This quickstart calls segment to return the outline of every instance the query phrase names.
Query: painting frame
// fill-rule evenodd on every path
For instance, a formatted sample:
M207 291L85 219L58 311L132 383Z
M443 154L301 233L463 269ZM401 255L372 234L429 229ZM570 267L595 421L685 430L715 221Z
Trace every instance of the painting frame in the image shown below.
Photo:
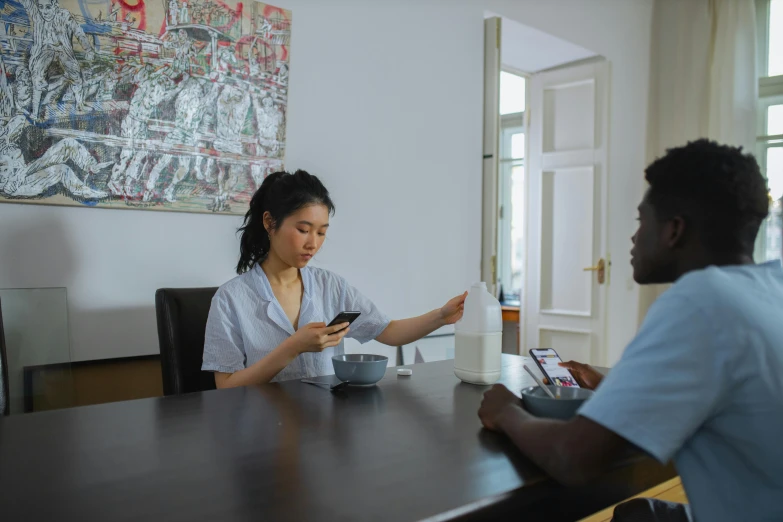
M0 202L69 206L243 215L250 199L268 173L284 169L292 15L289 10L256 1L216 0L8 0L0 12Z

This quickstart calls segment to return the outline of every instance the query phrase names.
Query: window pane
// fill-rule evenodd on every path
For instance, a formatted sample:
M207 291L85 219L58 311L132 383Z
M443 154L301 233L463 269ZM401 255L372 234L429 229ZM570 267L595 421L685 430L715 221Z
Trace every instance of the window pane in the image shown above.
M770 8L769 42L768 61L768 75L771 76L783 75L783 0L772 0Z
M525 137L524 133L516 133L511 136L511 153L512 159L520 159L524 158L525 146Z
M766 173L768 181L768 185L773 202L770 208L770 214L766 222L766 235L765 239L766 245L765 253L766 260L771 260L780 259L783 252L783 206L780 201L783 196L783 147L767 148L766 161Z
M525 78L517 75L505 72L501 72L500 79L500 115L522 112L525 110Z
M524 166L515 166L512 170L511 178L512 206L511 241L511 284L512 292L516 295L516 300L520 300L521 290L523 285L524 247L523 237L524 227Z
M766 171L770 193L773 200L780 200L783 196L783 147L776 147L767 149L766 167Z
M773 105L768 107L768 114L767 135L776 135L783 134L783 104L778 105Z
M781 259L783 252L783 229L781 226L783 219L783 215L781 202L779 200L774 202L770 207L770 214L766 221L766 237L765 235L766 248L764 253L766 261Z

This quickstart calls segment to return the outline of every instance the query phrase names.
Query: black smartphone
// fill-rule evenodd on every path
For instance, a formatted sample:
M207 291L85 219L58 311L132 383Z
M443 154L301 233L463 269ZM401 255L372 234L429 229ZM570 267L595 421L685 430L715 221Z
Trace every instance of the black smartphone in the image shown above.
M543 374L548 380L550 384L558 386L579 388L579 385L569 370L558 365L562 360L554 349L550 348L542 348L538 349L533 349L529 350L530 355L536 363Z
M357 319L361 314L361 312L353 311L342 311L326 326L334 326L338 324L345 323L349 323L349 325ZM337 332L342 331L341 329Z

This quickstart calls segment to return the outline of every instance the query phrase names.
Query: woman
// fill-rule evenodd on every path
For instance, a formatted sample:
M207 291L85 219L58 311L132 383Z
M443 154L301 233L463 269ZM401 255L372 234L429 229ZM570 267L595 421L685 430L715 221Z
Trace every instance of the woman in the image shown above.
M328 192L318 178L301 170L294 173L276 172L267 177L251 200L241 231L240 258L237 268L238 276L221 287L213 298L207 325L202 370L214 372L217 387L222 388L332 374L331 355L343 352L342 339L346 336L364 343L373 339L390 346L399 346L413 342L443 326L455 323L462 317L466 293L452 299L441 308L418 317L390 321L375 305L339 276L328 271L306 266L323 244L334 207ZM329 327L325 325L342 311L360 311L360 315L348 329L347 323Z

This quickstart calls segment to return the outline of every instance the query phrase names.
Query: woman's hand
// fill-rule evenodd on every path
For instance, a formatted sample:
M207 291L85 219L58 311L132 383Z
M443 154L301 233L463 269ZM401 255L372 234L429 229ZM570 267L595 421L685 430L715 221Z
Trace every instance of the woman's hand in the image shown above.
M441 308L432 310L423 315L406 319L391 321L385 329L374 340L390 346L402 346L416 341L426 336L441 327L453 324L463 317L464 303L468 293L465 293L450 300Z
M330 327L321 321L317 323L310 323L304 326L300 327L290 339L297 353L314 352L320 352L327 348L335 346L339 344L345 335L349 332L348 323L343 323Z
M569 370L572 374L579 385L584 388L592 390L596 389L602 380L603 379L603 375L589 365L573 361L559 363L560 366Z
M450 325L455 323L462 318L464 311L464 303L468 293L467 290L465 293L450 300L440 309L440 318L444 326L445 325Z
M319 323L311 323L303 326L260 360L248 367L232 373L215 372L215 383L218 388L236 387L269 382L302 353L309 352L320 352L327 348L336 346L348 332L348 322L329 327L324 322Z

